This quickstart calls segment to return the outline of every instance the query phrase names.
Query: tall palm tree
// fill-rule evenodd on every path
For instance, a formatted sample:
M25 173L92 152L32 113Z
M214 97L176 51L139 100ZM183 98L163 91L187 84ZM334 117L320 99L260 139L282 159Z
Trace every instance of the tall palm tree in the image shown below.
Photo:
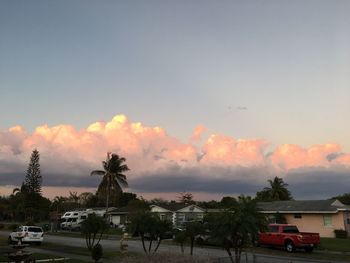
M290 192L287 188L288 184L284 183L283 179L276 176L273 180L269 179L268 182L270 185L270 187L265 187L264 190L265 191L268 193L269 197L273 200L283 200L281 201L287 200L291 200L293 199Z
M109 201L111 192L116 196L122 194L122 187L127 187L128 185L126 177L123 173L129 170L128 166L123 163L127 160L123 157L120 157L116 154L107 153L106 161L101 162L104 170L96 170L92 171L90 175L98 175L103 176L100 184L99 184L97 192L100 193L105 194L106 198L106 212L109 207Z

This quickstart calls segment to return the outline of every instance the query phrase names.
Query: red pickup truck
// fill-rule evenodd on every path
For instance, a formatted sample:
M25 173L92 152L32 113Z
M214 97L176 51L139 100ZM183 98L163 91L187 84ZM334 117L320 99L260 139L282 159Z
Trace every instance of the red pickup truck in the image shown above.
M298 228L294 225L286 224L270 224L268 227L268 231L259 233L259 245L263 245L279 247L284 247L289 252L294 252L296 248L300 248L305 249L306 252L312 252L314 247L320 244L320 237L318 233L313 233L299 232Z

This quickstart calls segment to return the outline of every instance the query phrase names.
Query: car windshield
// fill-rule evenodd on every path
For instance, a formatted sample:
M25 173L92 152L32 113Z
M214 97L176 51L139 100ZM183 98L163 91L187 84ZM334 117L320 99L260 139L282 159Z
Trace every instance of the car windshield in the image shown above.
M285 226L283 229L283 233L299 233L299 231L297 227L295 226Z
M41 228L39 227L28 227L28 232L35 232L36 233L43 232Z

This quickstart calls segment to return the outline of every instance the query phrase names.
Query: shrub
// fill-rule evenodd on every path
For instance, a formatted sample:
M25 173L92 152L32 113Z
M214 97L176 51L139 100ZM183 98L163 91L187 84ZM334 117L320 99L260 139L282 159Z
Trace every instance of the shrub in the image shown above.
M102 258L103 254L103 249L101 245L99 244L98 244L94 246L91 251L91 255L95 262L97 262Z
M0 229L4 229L5 228L4 224L0 223Z
M338 230L334 230L334 231L336 238L340 238L344 239L348 237L346 236L348 236L347 231L339 229Z

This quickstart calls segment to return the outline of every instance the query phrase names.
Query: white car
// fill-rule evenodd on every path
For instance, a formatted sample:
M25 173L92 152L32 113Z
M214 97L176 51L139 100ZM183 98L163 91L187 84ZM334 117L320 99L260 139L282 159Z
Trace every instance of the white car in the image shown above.
M20 238L22 243L34 243L38 245L40 245L43 241L43 239L44 233L42 228L37 226L20 226L13 232L9 234L8 240L9 244L13 243L17 243Z

